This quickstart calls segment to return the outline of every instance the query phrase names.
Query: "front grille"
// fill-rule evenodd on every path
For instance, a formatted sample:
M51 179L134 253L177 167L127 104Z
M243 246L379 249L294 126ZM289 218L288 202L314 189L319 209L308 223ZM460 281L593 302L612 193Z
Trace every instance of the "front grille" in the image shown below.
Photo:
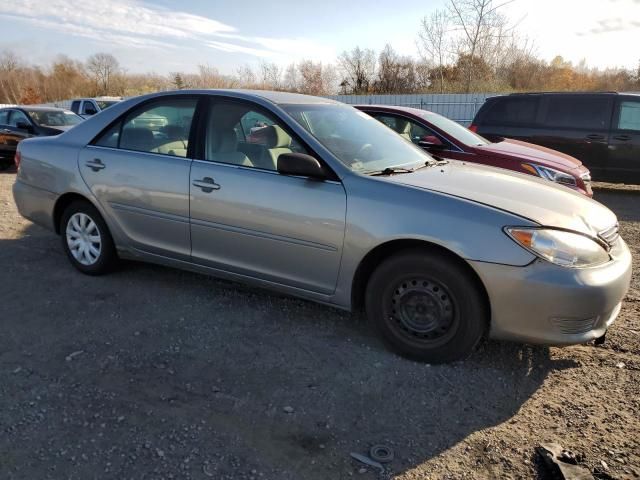
M598 236L603 240L611 247L613 247L617 241L619 237L619 227L617 223L615 225L598 233Z

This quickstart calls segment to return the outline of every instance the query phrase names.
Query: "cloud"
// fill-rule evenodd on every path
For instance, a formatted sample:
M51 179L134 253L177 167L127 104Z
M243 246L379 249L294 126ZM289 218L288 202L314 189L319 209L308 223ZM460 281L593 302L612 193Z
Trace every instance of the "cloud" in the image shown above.
M174 48L204 45L223 52L241 54L271 59L275 61L306 57L329 59L333 52L309 40L299 39L258 37L243 35L235 27L207 17L143 3L139 0L24 0L17 2L0 1L0 18L25 22L39 28L90 39L107 44L144 49Z
M591 28L585 32L581 32L577 35L581 36L591 34L601 34L626 31L640 28L640 20L631 20L617 17L619 18L611 18L601 19L597 21L597 26Z

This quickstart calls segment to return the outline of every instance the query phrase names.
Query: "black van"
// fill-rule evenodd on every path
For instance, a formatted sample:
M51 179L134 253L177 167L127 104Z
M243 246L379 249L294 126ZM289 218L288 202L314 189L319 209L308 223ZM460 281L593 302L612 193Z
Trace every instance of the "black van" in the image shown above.
M517 139L551 148L575 157L590 169L593 180L640 184L640 94L628 94L612 92L594 93L544 93L514 94L489 98L477 113L470 128L481 135L494 141L504 138Z

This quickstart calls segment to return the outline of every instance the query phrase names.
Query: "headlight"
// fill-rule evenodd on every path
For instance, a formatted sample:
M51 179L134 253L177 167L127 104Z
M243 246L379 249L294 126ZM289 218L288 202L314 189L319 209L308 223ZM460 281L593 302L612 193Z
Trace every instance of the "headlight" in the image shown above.
M523 163L522 166L526 170L540 177L563 185L575 187L577 184L575 177L569 174L549 167L533 164Z
M583 234L553 229L539 228L509 227L505 229L508 235L519 244L536 255L550 262L560 266L577 268L593 266L605 263L610 260L609 255L602 244Z

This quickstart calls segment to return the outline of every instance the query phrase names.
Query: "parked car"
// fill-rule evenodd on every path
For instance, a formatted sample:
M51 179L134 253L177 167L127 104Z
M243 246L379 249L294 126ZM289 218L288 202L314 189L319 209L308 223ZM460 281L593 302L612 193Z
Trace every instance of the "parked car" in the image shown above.
M577 344L603 336L617 315L630 283L631 255L619 233L616 216L604 206L576 192L535 177L472 163L437 161L371 117L347 105L327 99L280 92L217 90L161 92L124 101L56 138L34 138L19 144L21 161L13 191L18 210L25 217L60 234L62 247L75 269L90 275L106 273L119 258L133 258L248 282L345 309L364 308L386 342L402 354L430 362L452 361L468 355L482 336L547 344ZM138 117L149 114L167 117L173 138L162 138L146 128L132 127ZM254 123L243 121L258 114L268 120L263 144L245 142Z
M477 113L470 128L481 135L494 141L499 138L509 138L521 140L557 150L579 159L591 172L594 180L611 182L640 183L640 94L604 93L551 93L515 94L489 98Z
M13 165L17 146L19 142L27 138L38 136L49 136L58 134L81 122L82 118L67 110L57 108L41 107L11 107L0 109L0 168L7 168Z
M469 130L458 123L432 112L413 108L381 105L355 105L358 109L372 116L397 132L406 139L421 147L432 154L445 159L461 160L504 168L540 177L567 186L588 196L593 195L589 170L574 158L556 151L521 141L500 139L496 142L492 142Z
M96 98L86 98L73 100L71 104L71 110L75 113L85 118L92 116L114 105L122 100L120 97L98 97Z

